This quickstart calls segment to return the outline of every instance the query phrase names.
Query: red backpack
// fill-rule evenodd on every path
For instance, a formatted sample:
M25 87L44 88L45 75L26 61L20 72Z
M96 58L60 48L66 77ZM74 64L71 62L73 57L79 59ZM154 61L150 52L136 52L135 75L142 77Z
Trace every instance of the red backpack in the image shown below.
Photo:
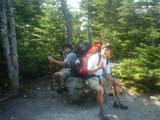
M101 47L101 43L98 42L96 43L89 48L84 55L80 58L77 59L79 60L76 60L75 64L76 74L78 77L87 78L88 75L87 70L87 64L88 60L90 57L91 56L96 53L99 52L100 52Z

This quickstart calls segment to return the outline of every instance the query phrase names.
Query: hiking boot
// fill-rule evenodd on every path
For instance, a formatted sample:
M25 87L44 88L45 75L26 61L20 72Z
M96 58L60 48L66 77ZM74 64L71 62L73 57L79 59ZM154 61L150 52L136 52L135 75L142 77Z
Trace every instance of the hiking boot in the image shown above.
M128 108L129 107L122 104L121 103L117 104L117 102L114 102L113 105L114 108L119 108L123 110L127 110Z
M107 115L104 110L100 110L99 114L98 114L101 120L109 120L108 116Z

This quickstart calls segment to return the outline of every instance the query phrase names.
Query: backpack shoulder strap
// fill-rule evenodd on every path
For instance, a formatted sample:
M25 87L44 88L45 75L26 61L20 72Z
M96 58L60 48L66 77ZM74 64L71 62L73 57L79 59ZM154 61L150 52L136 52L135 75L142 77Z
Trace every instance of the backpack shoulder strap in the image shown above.
M110 60L106 59L106 65L108 65L109 61Z
M98 66L101 60L101 55L99 51L98 54L98 58L99 56L98 64Z

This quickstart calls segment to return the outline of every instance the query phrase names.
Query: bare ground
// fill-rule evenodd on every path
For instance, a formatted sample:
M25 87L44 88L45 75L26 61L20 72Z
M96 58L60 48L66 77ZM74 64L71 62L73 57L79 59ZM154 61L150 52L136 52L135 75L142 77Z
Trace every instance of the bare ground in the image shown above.
M94 100L77 104L70 103L67 99L64 94L59 94L55 92L52 96L52 92L50 84L50 79L48 78L42 78L44 79L39 79L31 81L29 81L29 88L28 94L24 94L17 98L10 99L2 102L0 102L0 120L100 120L97 114L98 114L98 107L96 101L97 100ZM156 98L158 97L151 97L151 99L146 97L139 96L139 97L134 96L132 97L128 95L124 92L120 97L121 101L130 107L129 108L128 110L122 111L118 109L114 109L112 106L114 97L106 95L105 96L105 109L110 117L110 120L160 120L160 101Z

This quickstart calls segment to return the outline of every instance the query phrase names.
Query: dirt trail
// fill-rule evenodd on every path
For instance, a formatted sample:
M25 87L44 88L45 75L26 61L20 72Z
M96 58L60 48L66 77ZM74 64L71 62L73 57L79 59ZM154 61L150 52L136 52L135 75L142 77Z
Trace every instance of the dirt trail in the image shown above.
M98 116L97 115L98 111L98 107L96 101L97 100L95 100L88 102L84 102L79 104L75 104L69 103L65 97L60 94L56 94L58 93L54 92L54 96L52 96L51 88L50 86L49 79L38 79L40 80L35 80L29 83L30 87L29 95L24 95L16 99L11 99L0 103L0 120L100 120ZM128 105L129 109L125 111L120 111L116 109L116 110L112 107L113 101L114 98L110 96L106 95L105 98L105 108L107 112L110 117L110 120L160 120L160 106L154 104L148 99L146 99L142 97L135 97L136 99L131 98L131 97L126 94L122 94L120 98L122 102Z

